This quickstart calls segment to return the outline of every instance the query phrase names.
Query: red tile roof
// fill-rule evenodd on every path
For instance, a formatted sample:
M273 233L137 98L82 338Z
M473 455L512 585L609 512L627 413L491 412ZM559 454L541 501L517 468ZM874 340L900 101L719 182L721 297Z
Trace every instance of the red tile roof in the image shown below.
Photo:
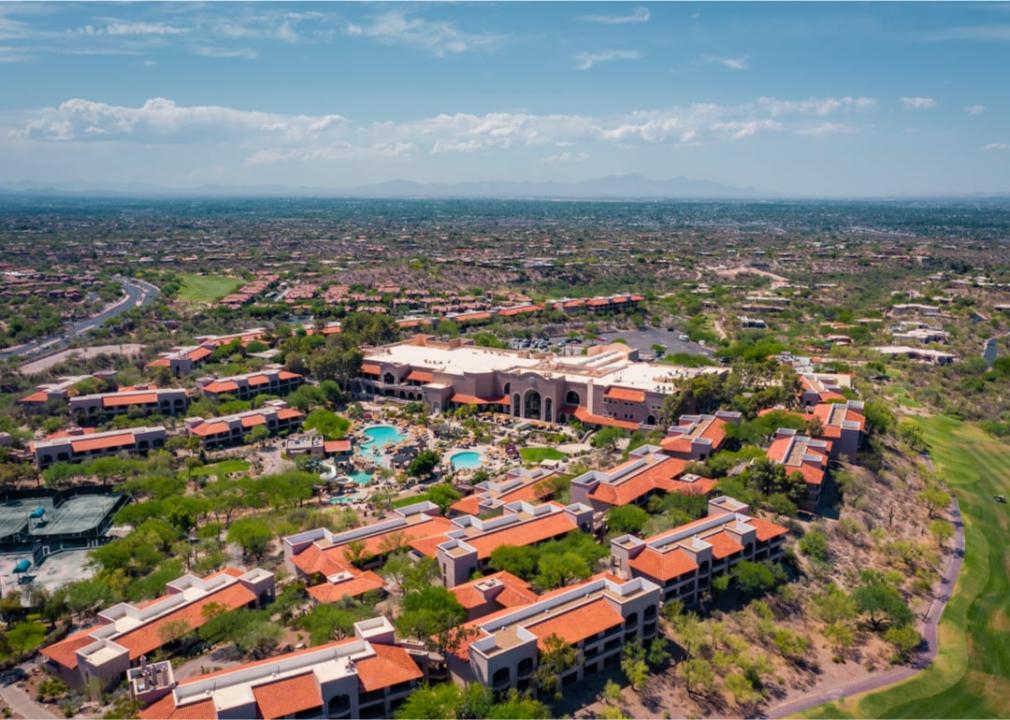
M430 383L433 378L433 374L430 372L417 370L413 370L405 377L409 381L415 381L425 383Z
M45 391L37 391L18 400L19 403L43 403L48 401L48 393Z
M132 393L107 395L102 398L102 403L103 407L119 407L138 404L158 403L158 396L156 392L149 393L133 394Z
M681 486L692 489L695 484L682 483L674 484L673 480L685 471L687 461L676 458L666 458L617 483L600 482L589 496L594 500L616 506L629 504L652 490L661 490L665 492L686 491ZM707 489L698 488L699 493L707 492L715 483L711 481ZM617 470L623 466L619 466L613 470Z
M451 402L475 405L490 405L494 404L501 405L508 405L509 401L507 397L493 398L482 398L471 395L459 393L455 393L450 399Z
M324 441L324 452L328 454L341 453L345 453L351 451L351 440L347 439L340 439L336 440L330 440Z
M94 450L99 450L130 446L134 445L136 441L134 434L131 432L126 432L122 434L93 438L88 438L80 440L75 440L71 442L72 450L76 453L82 453Z
M238 384L234 381L213 381L204 386L204 391L212 393L218 393L233 392L238 390Z
M578 407L574 413L575 417L586 424L609 426L632 430L637 430L639 426L638 422L626 421L609 417L592 414L585 407Z
M615 610L606 599L600 598L532 625L525 625L526 629L538 637L538 645L541 650L546 649L545 641L551 635L555 635L570 645L577 643L613 627L623 624L624 620L620 613Z
M192 428L192 433L202 437L229 432L229 427L227 423L221 422L205 422Z
M252 690L262 718L268 720L284 717L322 706L322 698L319 685L313 672L307 673L256 686Z
M386 645L379 643L370 643L376 654L372 657L360 659L355 662L355 667L361 687L367 692L421 679L423 674L408 652L402 647Z
M264 415L260 414L254 414L241 417L241 425L245 428L253 427L259 425L265 425L267 421Z
M302 417L303 413L297 409L291 408L280 408L277 413L277 418L280 420L284 420Z
M250 386L256 386L265 385L269 384L269 380L266 376L262 375L254 375L247 378L247 384Z
M500 571L466 583L450 588L450 591L467 610L477 608L488 602L481 591L476 589L477 584L492 579L500 581L504 586L491 600L491 604L506 608L536 602L537 596L528 583L506 571Z
M382 578L372 571L365 571L353 578L337 583L325 582L308 588L307 592L318 603L335 603L346 597L356 597L372 591L383 590L384 582Z
M629 566L660 582L665 582L697 570L698 566L689 554L680 549L675 549L665 552L661 552L648 547L629 561Z
M381 375L381 369L379 365L370 363L363 363L361 366L361 373L371 375Z
M611 386L607 388L604 394L606 398L637 403L641 403L645 401L645 395L644 391L634 389Z

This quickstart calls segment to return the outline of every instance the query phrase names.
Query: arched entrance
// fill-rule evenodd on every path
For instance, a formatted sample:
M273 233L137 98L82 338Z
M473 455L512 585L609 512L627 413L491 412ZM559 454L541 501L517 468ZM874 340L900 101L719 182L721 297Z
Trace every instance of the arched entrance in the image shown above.
M578 393L570 389L566 394L565 399L565 404L575 406L581 405L581 399Z
M552 398L546 398L544 402L544 414L543 418L549 422L553 422L553 402Z
M541 419L542 415L542 402L540 393L534 389L530 389L526 393L524 397L523 417L530 419Z
M520 396L517 392L513 395L512 406L512 415L515 417L521 417L521 403Z

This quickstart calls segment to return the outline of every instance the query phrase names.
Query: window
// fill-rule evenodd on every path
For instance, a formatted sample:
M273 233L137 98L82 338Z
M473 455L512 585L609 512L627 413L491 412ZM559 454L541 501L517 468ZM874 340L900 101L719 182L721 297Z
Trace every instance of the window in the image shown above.
M492 688L501 688L510 684L511 678L511 672L509 668L505 667L506 668L500 668L492 675Z

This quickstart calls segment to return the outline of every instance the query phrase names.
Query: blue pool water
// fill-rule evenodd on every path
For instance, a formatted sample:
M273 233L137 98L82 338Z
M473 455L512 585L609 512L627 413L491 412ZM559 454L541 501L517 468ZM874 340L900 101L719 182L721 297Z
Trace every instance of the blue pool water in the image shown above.
M358 446L358 453L363 456L378 457L380 449L390 444L395 444L405 439L405 436L401 433L392 425L376 425L365 429L363 433L367 439Z
M372 474L364 471L357 471L348 475L353 481L359 485L366 485L370 482L372 478Z
M461 470L474 469L479 467L483 464L483 459L480 453L475 451L464 451L451 455L450 462L454 470Z

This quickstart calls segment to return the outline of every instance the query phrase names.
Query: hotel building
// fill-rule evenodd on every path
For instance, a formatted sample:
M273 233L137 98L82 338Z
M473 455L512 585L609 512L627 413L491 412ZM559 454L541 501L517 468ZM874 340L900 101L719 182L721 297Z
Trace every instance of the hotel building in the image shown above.
M639 361L637 351L623 344L592 347L584 356L558 356L552 353L477 347L462 337L445 343L421 334L406 341L372 349L365 354L356 388L360 394L423 402L435 412L465 405L497 410L521 418L562 424L573 417L587 424L615 426L627 429L656 425L664 397L676 391L681 382L702 373L728 373L724 368L688 368Z
M176 682L170 663L159 663L145 673L136 668L128 677L133 697L151 703L139 716L154 720L184 719L207 720L249 718L390 718L423 677L423 673L411 652L395 643L393 626L385 617L354 623L354 637L273 657Z
M69 404L70 411L77 422L100 419L131 412L143 414L175 415L184 412L188 405L188 395L185 389L159 389L152 385L123 388L115 392L80 395L71 398Z
M233 342L237 340L244 346L256 341L263 341L266 337L266 331L262 328L256 328L238 333L219 336L215 335L198 337L196 345L175 348L169 352L160 354L158 358L147 363L146 368L156 368L163 367L168 368L172 375L177 377L190 373L194 368L211 356L216 348Z
M769 460L784 466L787 475L797 472L801 474L808 490L805 507L812 510L816 509L827 472L829 459L833 445L832 441L812 438L808 436L798 434L795 429L779 428L772 443L766 453Z
M473 493L458 500L449 507L449 515L488 515L500 513L505 504L518 501L541 501L549 499L552 491L549 482L553 478L558 477L556 472L542 468L529 469L522 467L517 467L509 470L503 479L496 481L488 480L475 485Z
M120 677L128 668L170 641L165 629L184 623L189 630L195 630L205 623L209 616L202 611L208 606L219 606L227 611L245 607L256 607L274 598L274 575L259 568L244 572L232 567L202 578L187 574L167 584L165 596L137 605L125 601L98 613L98 624L78 631L41 650L48 670L72 687L107 687Z
M775 560L782 556L784 539L787 529L765 520L747 515L750 507L724 495L710 500L707 517L655 535L644 540L629 534L611 540L611 563L614 573L620 577L647 579L662 589L664 601L675 599L687 604L693 604L709 589L714 578L730 571L735 564L742 560L758 561Z
M260 371L221 378L199 378L197 383L205 395L216 398L226 395L242 400L251 399L260 394L281 395L289 393L305 381L302 375L288 371L279 366L269 366Z
M560 688L566 689L588 675L619 664L623 648L630 642L648 640L656 635L661 592L659 587L645 578L622 579L601 573L576 585L550 592L529 603L515 606L467 623L472 635L448 656L449 671L454 680L461 683L478 682L496 691L530 688L540 655L552 635L579 650L577 664L559 676Z
M660 493L677 493L707 495L716 485L718 481L683 472L689 461L666 454L659 446L643 445L631 452L627 461L608 470L591 470L571 480L571 501L585 504L598 511L606 511L614 507L630 504L644 505L651 496Z
M204 448L213 448L244 443L254 428L260 426L265 427L270 437L299 429L304 415L300 410L288 407L283 400L270 400L259 408L234 414L206 419L199 417L185 418L185 426L188 434L199 438Z
M43 469L57 462L80 462L96 457L116 454L123 452L134 454L144 454L150 450L163 447L167 437L165 428L160 426L151 426L101 432L91 432L81 429L77 429L55 433L44 440L34 441L28 445L38 469Z

